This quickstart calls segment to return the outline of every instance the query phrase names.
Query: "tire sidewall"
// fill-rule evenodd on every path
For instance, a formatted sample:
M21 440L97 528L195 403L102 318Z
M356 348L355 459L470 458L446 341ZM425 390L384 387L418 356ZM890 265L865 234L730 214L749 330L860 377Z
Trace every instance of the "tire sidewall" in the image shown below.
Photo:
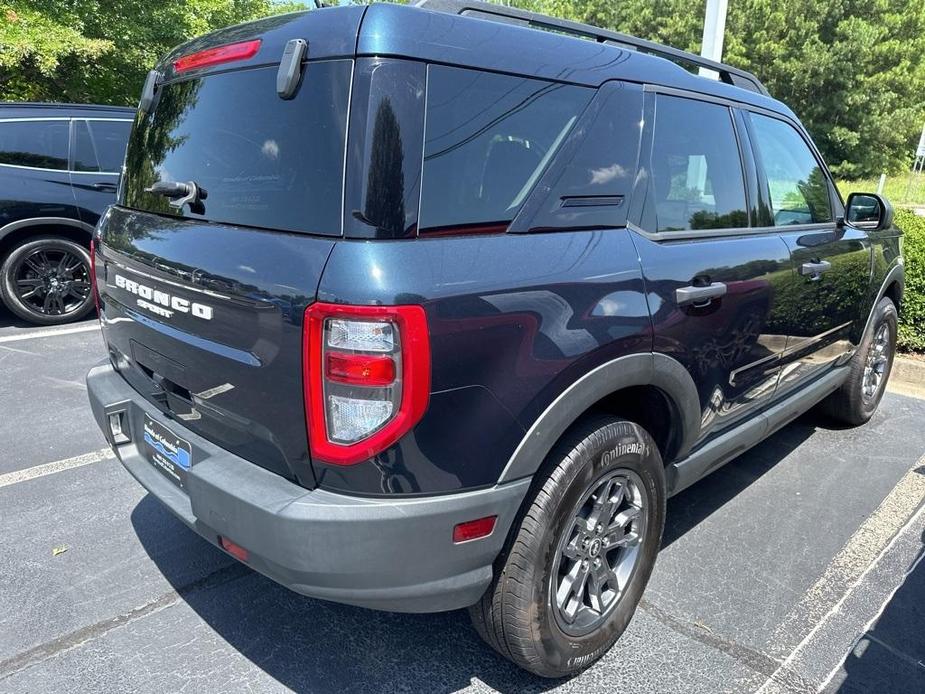
M73 312L61 315L47 315L35 311L22 302L15 289L13 274L14 269L22 258L40 248L65 250L78 256L90 272L90 257L87 249L75 241L60 237L41 237L26 242L13 249L7 256L0 267L0 296L9 310L22 320L39 325L60 325L78 320L89 314L93 307L92 293L85 306Z
M580 454L571 458L566 473L552 500L555 509L538 542L543 549L539 565L534 573L532 588L536 618L540 638L537 647L543 661L562 675L579 671L590 665L609 649L624 631L633 615L652 571L659 550L665 515L665 483L661 457L650 436L638 425L625 421L613 421L584 441L590 444L584 447ZM551 577L562 533L569 529L578 503L593 484L603 476L617 469L626 469L636 473L643 482L647 498L646 513L646 534L635 566L627 587L619 602L602 626L583 636L568 635L560 629L553 610Z

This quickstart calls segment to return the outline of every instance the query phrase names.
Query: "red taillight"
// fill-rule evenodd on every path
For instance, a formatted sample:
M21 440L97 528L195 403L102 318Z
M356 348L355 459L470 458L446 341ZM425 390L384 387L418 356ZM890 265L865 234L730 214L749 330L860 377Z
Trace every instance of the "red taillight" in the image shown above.
M307 426L312 457L323 462L344 465L359 463L376 455L395 443L421 419L428 405L430 388L430 355L426 316L421 306L351 306L317 303L307 308L304 321L303 376Z
M194 69L212 66L219 64L252 58L258 51L261 44L261 39L224 45L207 49L183 56L172 62L175 72L182 72Z
M219 540L222 548L240 561L247 562L249 557L249 551L224 537L220 535Z
M369 386L387 386L394 382L396 374L395 361L390 357L381 357L362 354L349 354L333 352L326 355L325 368L325 378L330 380L354 385Z
M93 295L97 316L99 318L101 317L100 306L100 299L98 291L96 272L95 257L96 247L95 238L91 237L89 253L90 257L90 289Z
M493 531L498 516L490 516L461 523L456 525L453 530L453 543L459 543L482 538L489 536Z

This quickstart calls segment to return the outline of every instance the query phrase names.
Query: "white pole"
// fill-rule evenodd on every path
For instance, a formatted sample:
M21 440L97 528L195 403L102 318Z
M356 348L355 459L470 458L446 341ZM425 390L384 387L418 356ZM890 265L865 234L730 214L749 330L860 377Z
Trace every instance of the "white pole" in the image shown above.
M722 61L724 37L728 0L707 0L704 21L701 51L701 56L718 62ZM717 79L719 75L711 70L701 68L699 74Z
M876 193L879 195L882 195L886 180L886 173L881 173L878 185Z
M701 54L702 56L718 62L722 60L724 37L728 0L707 0L704 23Z

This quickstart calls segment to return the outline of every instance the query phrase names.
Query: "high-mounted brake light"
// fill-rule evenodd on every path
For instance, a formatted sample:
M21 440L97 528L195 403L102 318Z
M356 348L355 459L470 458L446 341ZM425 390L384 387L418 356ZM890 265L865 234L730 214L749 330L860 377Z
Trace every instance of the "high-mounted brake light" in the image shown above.
M236 61L249 59L257 53L261 44L261 38L248 41L224 45L207 49L183 56L173 62L174 72L181 72Z
M395 443L420 420L427 408L430 389L430 353L426 316L421 306L351 306L317 303L307 307L304 323L303 376L307 426L311 452L314 459L332 464L349 465L369 459Z

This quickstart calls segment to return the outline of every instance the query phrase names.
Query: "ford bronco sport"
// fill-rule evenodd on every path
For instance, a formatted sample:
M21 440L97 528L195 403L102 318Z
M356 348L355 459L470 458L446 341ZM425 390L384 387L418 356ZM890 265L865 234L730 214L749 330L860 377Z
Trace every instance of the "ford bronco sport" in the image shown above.
M890 205L876 194L842 198L800 121L749 73L636 38L493 5L437 0L418 6L347 6L276 17L212 33L174 49L149 76L133 127L118 201L101 220L95 241L95 279L108 360L87 375L92 410L122 463L139 482L203 537L254 569L305 595L384 610L428 612L468 607L478 633L498 651L537 675L561 677L587 667L614 643L631 619L657 558L668 497L735 457L819 402L843 423L862 424L874 414L891 369L904 271ZM697 76L683 66L713 70L720 79Z

